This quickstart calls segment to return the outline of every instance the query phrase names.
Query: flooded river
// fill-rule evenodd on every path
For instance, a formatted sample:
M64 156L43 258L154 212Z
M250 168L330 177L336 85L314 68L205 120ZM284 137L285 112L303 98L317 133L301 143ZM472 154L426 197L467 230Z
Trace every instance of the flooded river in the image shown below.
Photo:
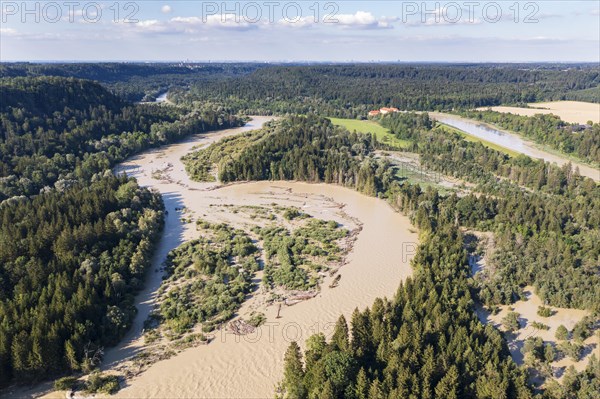
M340 270L341 278L339 286L334 289L324 289L317 297L282 310L280 319L276 319L276 306L264 309L268 322L253 335L241 337L218 331L212 344L185 350L170 359L158 362L126 385L116 396L133 398L148 397L273 397L275 386L282 376L283 356L290 341L298 341L302 346L307 337L315 332L331 333L335 322L341 313L349 319L354 308L370 306L375 298L394 295L401 281L411 274L409 263L416 249L417 238L407 218L395 212L382 200L365 196L349 189L331 185L294 182L259 182L239 184L216 188L216 183L201 183L190 181L179 158L198 146L206 146L221 138L260 127L270 118L257 117L245 127L194 136L184 142L167 146L141 154L118 166L116 170L136 177L141 185L154 188L162 194L168 212L164 234L161 240L144 290L137 298L138 315L130 332L120 345L107 351L103 365L105 371L114 368L143 349L142 326L153 306L154 297L163 277L158 271L168 251L197 236L193 225L180 222L183 207L186 217L200 217L213 221L226 221L235 225L238 221L233 213L217 212L215 207L225 204L270 206L274 203L287 206L293 205L318 218L346 223L351 220L363 227L348 257L347 262ZM244 305L238 314L249 311Z

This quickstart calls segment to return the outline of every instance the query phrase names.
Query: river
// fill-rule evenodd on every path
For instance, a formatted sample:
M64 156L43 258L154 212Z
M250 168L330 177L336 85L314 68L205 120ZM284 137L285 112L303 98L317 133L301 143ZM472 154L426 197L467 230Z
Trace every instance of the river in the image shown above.
M600 170L580 162L572 161L567 158L544 150L534 143L525 139L517 134L498 129L487 124L460 117L455 115L436 112L432 112L428 114L434 119L440 122L456 128L476 137L483 139L509 149L537 159L541 159L561 166L567 163L571 162L574 167L578 167L581 175L589 177L596 181L600 181Z
M125 172L137 178L140 184L158 190L162 195L168 212L163 236L159 243L144 290L137 297L136 304L139 312L130 331L119 346L106 351L103 370L113 369L143 348L142 330L143 324L154 304L155 293L163 279L159 271L168 251L197 236L193 224L181 223L181 209L186 207L186 216L202 217L212 221L226 221L235 225L238 217L232 213L217 212L215 207L225 204L270 206L274 203L287 206L294 204L313 216L346 224L352 219L363 227L341 271L340 285L334 289L326 288L315 298L282 310L282 319L276 319L276 306L264 309L268 322L256 336L241 338L220 331L211 344L185 350L170 359L157 362L140 375L128 381L116 397L272 397L277 383L282 378L283 356L290 340L297 340L302 345L308 336L316 332L329 333L341 313L349 319L354 308L370 306L375 298L394 295L400 283L411 274L410 261L416 249L417 236L406 217L396 212L385 202L339 186L293 182L258 182L238 184L217 188L217 183L200 183L189 180L180 158L197 146L206 146L224 137L258 128L271 118L256 117L244 127L193 136L183 142L162 147L136 156L115 168L115 172ZM238 313L243 314L249 310L245 303ZM156 170L161 172L160 181L156 177Z

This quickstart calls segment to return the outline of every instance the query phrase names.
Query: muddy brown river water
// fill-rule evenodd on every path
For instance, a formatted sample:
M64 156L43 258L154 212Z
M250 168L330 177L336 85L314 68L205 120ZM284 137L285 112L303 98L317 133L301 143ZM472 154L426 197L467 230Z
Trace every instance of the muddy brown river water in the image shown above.
M180 158L197 146L206 146L224 137L258 128L270 118L255 117L251 123L241 128L193 136L184 142L166 146L137 156L118 166L116 170L136 177L141 185L154 188L162 194L168 214L164 231L145 289L137 298L138 313L133 327L120 346L107 350L103 368L109 371L143 348L142 326L153 305L155 293L161 282L162 274L153 270L159 269L168 251L195 237L194 224L181 223L181 217L200 217L210 220L239 224L238 215L216 211L214 206L223 204L268 206L273 203L299 207L313 216L346 224L351 220L361 225L362 229L340 272L342 276L339 286L334 289L324 288L316 298L285 308L280 319L276 319L277 306L266 307L267 323L254 334L241 337L218 331L212 344L188 349L167 360L157 362L139 376L128 381L116 397L209 397L214 398L237 397L272 397L277 383L282 378L283 355L290 341L297 341L302 345L309 335L319 332L330 333L339 315L344 314L348 319L355 308L370 306L376 297L393 296L400 283L411 274L410 261L416 249L417 236L406 217L396 212L382 200L366 196L350 189L331 185L294 182L258 182L239 184L218 188L216 183L200 183L189 180ZM161 180L155 179L157 171L161 171ZM247 311L244 304L239 314Z

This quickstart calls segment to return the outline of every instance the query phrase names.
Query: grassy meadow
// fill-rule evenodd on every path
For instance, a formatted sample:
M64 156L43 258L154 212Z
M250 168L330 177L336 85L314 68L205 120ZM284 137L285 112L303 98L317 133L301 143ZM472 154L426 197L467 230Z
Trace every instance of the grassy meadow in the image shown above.
M367 120L346 119L336 118L329 118L334 125L341 126L351 132L356 131L357 133L370 134L376 134L377 140L399 149L405 149L409 147L410 143L409 141L400 139L395 136L386 128L373 121Z

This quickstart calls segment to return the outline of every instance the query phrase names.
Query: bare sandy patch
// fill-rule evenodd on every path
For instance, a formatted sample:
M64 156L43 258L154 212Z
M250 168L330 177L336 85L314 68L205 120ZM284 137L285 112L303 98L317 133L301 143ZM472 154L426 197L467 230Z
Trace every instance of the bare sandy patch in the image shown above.
M543 302L534 292L534 288L530 286L524 288L525 300L520 300L511 305L500 306L500 311L496 314L492 314L480 307L477 312L482 323L491 324L502 331L506 332L506 328L502 324L502 320L508 313L513 311L519 314L520 329L513 333L508 331L505 335L512 357L518 365L524 364L524 355L521 350L528 338L540 337L546 343L552 344L555 348L559 346L559 341L555 336L558 326L564 325L570 332L575 325L585 317L591 315L588 311L576 309L561 308L546 306L552 309L553 315L546 317L538 315L538 307L544 306ZM556 360L550 363L554 378L560 381L567 367L574 366L578 372L585 369L593 353L599 358L600 354L598 335L594 334L583 342L583 353L579 361L575 361L571 358L566 356L558 356ZM541 323L550 328L540 329L533 326L534 322Z

